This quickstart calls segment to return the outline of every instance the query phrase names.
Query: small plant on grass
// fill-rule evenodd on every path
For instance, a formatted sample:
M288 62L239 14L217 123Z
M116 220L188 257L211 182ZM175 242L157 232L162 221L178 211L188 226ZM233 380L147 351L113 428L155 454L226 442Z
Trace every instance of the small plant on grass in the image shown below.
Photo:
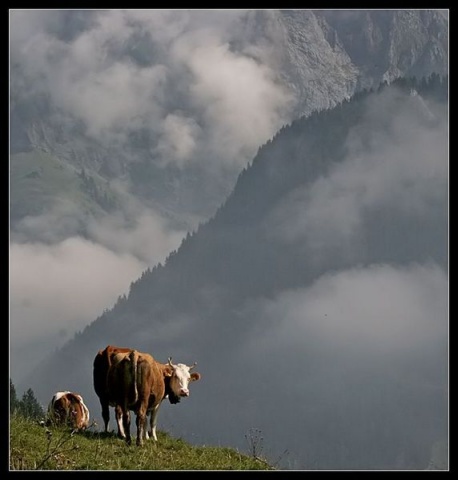
M263 458L262 453L264 449L264 438L261 434L261 430L256 428L251 428L245 435L249 448L249 455L254 459L267 465L269 465L275 468L281 461L283 456L289 452L286 449L276 462L268 462Z
M261 435L261 430L255 428L251 428L245 435L245 438L247 441L249 449L249 454L255 459L260 459L263 449L263 445L264 439Z
M53 442L53 432L48 428L46 428L45 433L47 437L47 449L45 454L34 470L39 470L51 459L55 460L58 464L65 459L65 454L79 449L79 445L76 443L72 443L71 445L67 445L77 432L76 429L69 430L65 429L56 429L55 432L59 434L55 442ZM88 428L89 429L97 425L94 421Z

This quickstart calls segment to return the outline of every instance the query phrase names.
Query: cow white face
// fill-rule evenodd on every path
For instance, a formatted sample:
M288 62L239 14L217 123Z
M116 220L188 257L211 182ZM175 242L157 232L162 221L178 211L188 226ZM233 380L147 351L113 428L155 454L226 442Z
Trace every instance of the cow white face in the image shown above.
M196 372L190 373L190 370L196 365L188 366L182 363L174 364L170 363L168 364L172 367L173 371L172 375L170 379L170 388L176 397L189 397L189 382L200 380L200 374Z

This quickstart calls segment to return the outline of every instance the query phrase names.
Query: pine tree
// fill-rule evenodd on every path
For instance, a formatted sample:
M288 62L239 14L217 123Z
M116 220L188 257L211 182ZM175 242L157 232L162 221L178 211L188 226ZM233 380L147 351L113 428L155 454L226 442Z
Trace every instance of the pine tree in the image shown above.
M29 418L36 419L42 419L45 415L43 408L41 406L37 400L32 389L30 387L23 395L22 399L19 405L19 410L22 415Z
M10 412L11 414L16 412L19 408L19 401L17 397L16 390L11 378L10 379Z

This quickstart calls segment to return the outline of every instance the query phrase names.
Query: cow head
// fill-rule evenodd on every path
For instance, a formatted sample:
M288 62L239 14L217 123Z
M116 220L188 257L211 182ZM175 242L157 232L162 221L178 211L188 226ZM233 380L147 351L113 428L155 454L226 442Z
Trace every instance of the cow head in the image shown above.
M89 411L83 400L82 395L68 391L62 391L55 393L48 407L48 425L54 424L61 425L66 424L70 426L74 429L80 430L88 428L89 418Z
M73 428L80 430L81 429L85 429L86 427L81 409L79 405L73 405L70 411L70 417L69 422Z
M67 398L69 402L69 421L73 427L79 430L83 430L88 427L89 419L89 412L85 404L81 395L74 393L69 392L67 395Z
M171 374L170 378L168 379L167 392L170 403L178 403L182 397L189 397L189 382L200 380L201 376L198 372L189 373L196 366L195 362L191 367L181 363L173 364L171 357L169 357L167 366L170 368Z

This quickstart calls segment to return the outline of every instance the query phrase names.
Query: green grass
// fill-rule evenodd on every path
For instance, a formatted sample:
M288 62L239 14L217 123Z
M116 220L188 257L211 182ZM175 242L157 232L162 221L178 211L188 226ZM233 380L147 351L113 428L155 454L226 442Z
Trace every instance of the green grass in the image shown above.
M10 158L10 210L12 219L19 219L29 215L38 215L47 211L55 205L65 202L76 206L82 211L93 214L102 213L102 208L85 189L79 172L67 163L46 152L34 151L33 152L13 154ZM103 180L95 174L90 175L98 189L115 201L115 196Z
M136 447L134 436L131 447L125 441L117 438L115 434L98 433L92 426L84 432L73 433L68 427L48 427L40 425L36 420L27 419L14 413L10 418L10 470L274 470L274 468L261 458L243 454L232 448L207 446L193 446L181 439L175 439L165 432L158 430L158 442L146 441L142 447ZM135 434L135 424L132 431Z

